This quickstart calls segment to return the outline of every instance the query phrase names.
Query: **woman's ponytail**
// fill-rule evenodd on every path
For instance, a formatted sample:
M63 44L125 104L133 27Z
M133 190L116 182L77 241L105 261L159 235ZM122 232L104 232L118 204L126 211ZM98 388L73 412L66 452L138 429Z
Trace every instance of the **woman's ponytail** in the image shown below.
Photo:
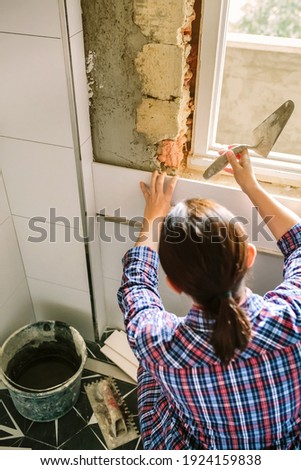
M220 305L212 335L211 341L217 355L226 366L233 357L236 349L242 350L246 348L251 336L251 328L250 323L245 313L237 304L232 296L225 297L220 298Z

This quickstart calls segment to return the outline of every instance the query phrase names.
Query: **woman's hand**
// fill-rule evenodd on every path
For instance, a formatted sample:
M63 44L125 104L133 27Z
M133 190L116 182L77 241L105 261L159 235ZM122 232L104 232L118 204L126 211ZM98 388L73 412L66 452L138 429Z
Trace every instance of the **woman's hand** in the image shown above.
M147 185L143 182L139 183L144 196L146 203L144 212L144 216L147 221L151 222L158 218L165 218L169 211L171 207L171 201L172 197L177 181L178 177L176 176L172 177L167 186L164 192L164 184L166 176L166 172L160 173L156 170L152 175L150 186Z
M167 186L164 190L164 184L166 176L166 173L160 173L156 170L152 175L151 182L149 186L143 182L139 183L146 202L144 213L144 219L142 228L135 246L148 246L156 251L158 245L162 224L171 207L171 201L178 177L176 176L172 177Z
M235 179L243 191L249 198L251 202L258 210L262 218L274 236L277 241L295 224L300 222L300 218L293 212L284 206L265 191L259 184L254 174L247 150L243 151L238 159L230 148L226 153L228 161L232 168Z
M231 169L227 171L232 171L236 181L244 192L247 194L251 191L259 186L253 170L247 149L246 149L238 155L235 155L230 146L226 152L226 156L231 167Z

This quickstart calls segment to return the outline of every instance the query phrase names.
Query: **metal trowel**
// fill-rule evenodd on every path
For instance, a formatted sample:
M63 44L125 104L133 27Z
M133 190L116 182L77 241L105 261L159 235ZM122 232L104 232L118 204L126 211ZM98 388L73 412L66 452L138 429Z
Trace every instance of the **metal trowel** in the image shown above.
M237 155L246 149L252 149L259 155L263 157L267 157L272 148L286 124L294 109L294 102L290 100L286 101L257 127L252 132L253 140L254 144L240 144L230 149ZM204 179L208 179L222 170L228 163L227 157L224 153L214 161L205 171L203 175Z

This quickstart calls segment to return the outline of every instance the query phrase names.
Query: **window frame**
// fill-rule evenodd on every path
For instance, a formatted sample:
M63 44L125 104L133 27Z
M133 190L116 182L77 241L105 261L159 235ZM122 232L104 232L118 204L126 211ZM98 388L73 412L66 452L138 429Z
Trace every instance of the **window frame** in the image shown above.
M197 74L194 121L192 135L192 151L187 160L187 169L202 171L212 163L222 146L215 142L218 119L226 50L227 28L230 0L217 0L213 1L203 0L202 11L202 18L199 53L199 64ZM301 156L276 152L271 151L269 159L256 156L253 151L249 151L257 178L262 181L283 184L288 184L300 187L301 164ZM277 43L279 48L279 39Z

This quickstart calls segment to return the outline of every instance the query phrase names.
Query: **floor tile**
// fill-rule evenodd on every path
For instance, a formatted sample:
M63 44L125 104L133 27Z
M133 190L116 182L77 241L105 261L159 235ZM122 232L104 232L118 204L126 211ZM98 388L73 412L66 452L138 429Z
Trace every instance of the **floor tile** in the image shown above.
M8 391L5 387L0 387L0 447L23 448L38 450L64 449L69 450L103 450L107 448L105 441L85 389L85 384L94 383L107 377L97 372L85 368L82 375L81 389L78 401L70 411L62 417L51 422L34 422L21 416L14 405ZM129 417L138 430L139 426L137 415L137 385L123 380L114 378L114 382L124 402L124 407L129 413ZM110 329L105 332L99 344L87 340L88 356L94 360L108 364L107 360L100 351L104 341L114 330ZM138 437L116 449L142 449L141 439Z

